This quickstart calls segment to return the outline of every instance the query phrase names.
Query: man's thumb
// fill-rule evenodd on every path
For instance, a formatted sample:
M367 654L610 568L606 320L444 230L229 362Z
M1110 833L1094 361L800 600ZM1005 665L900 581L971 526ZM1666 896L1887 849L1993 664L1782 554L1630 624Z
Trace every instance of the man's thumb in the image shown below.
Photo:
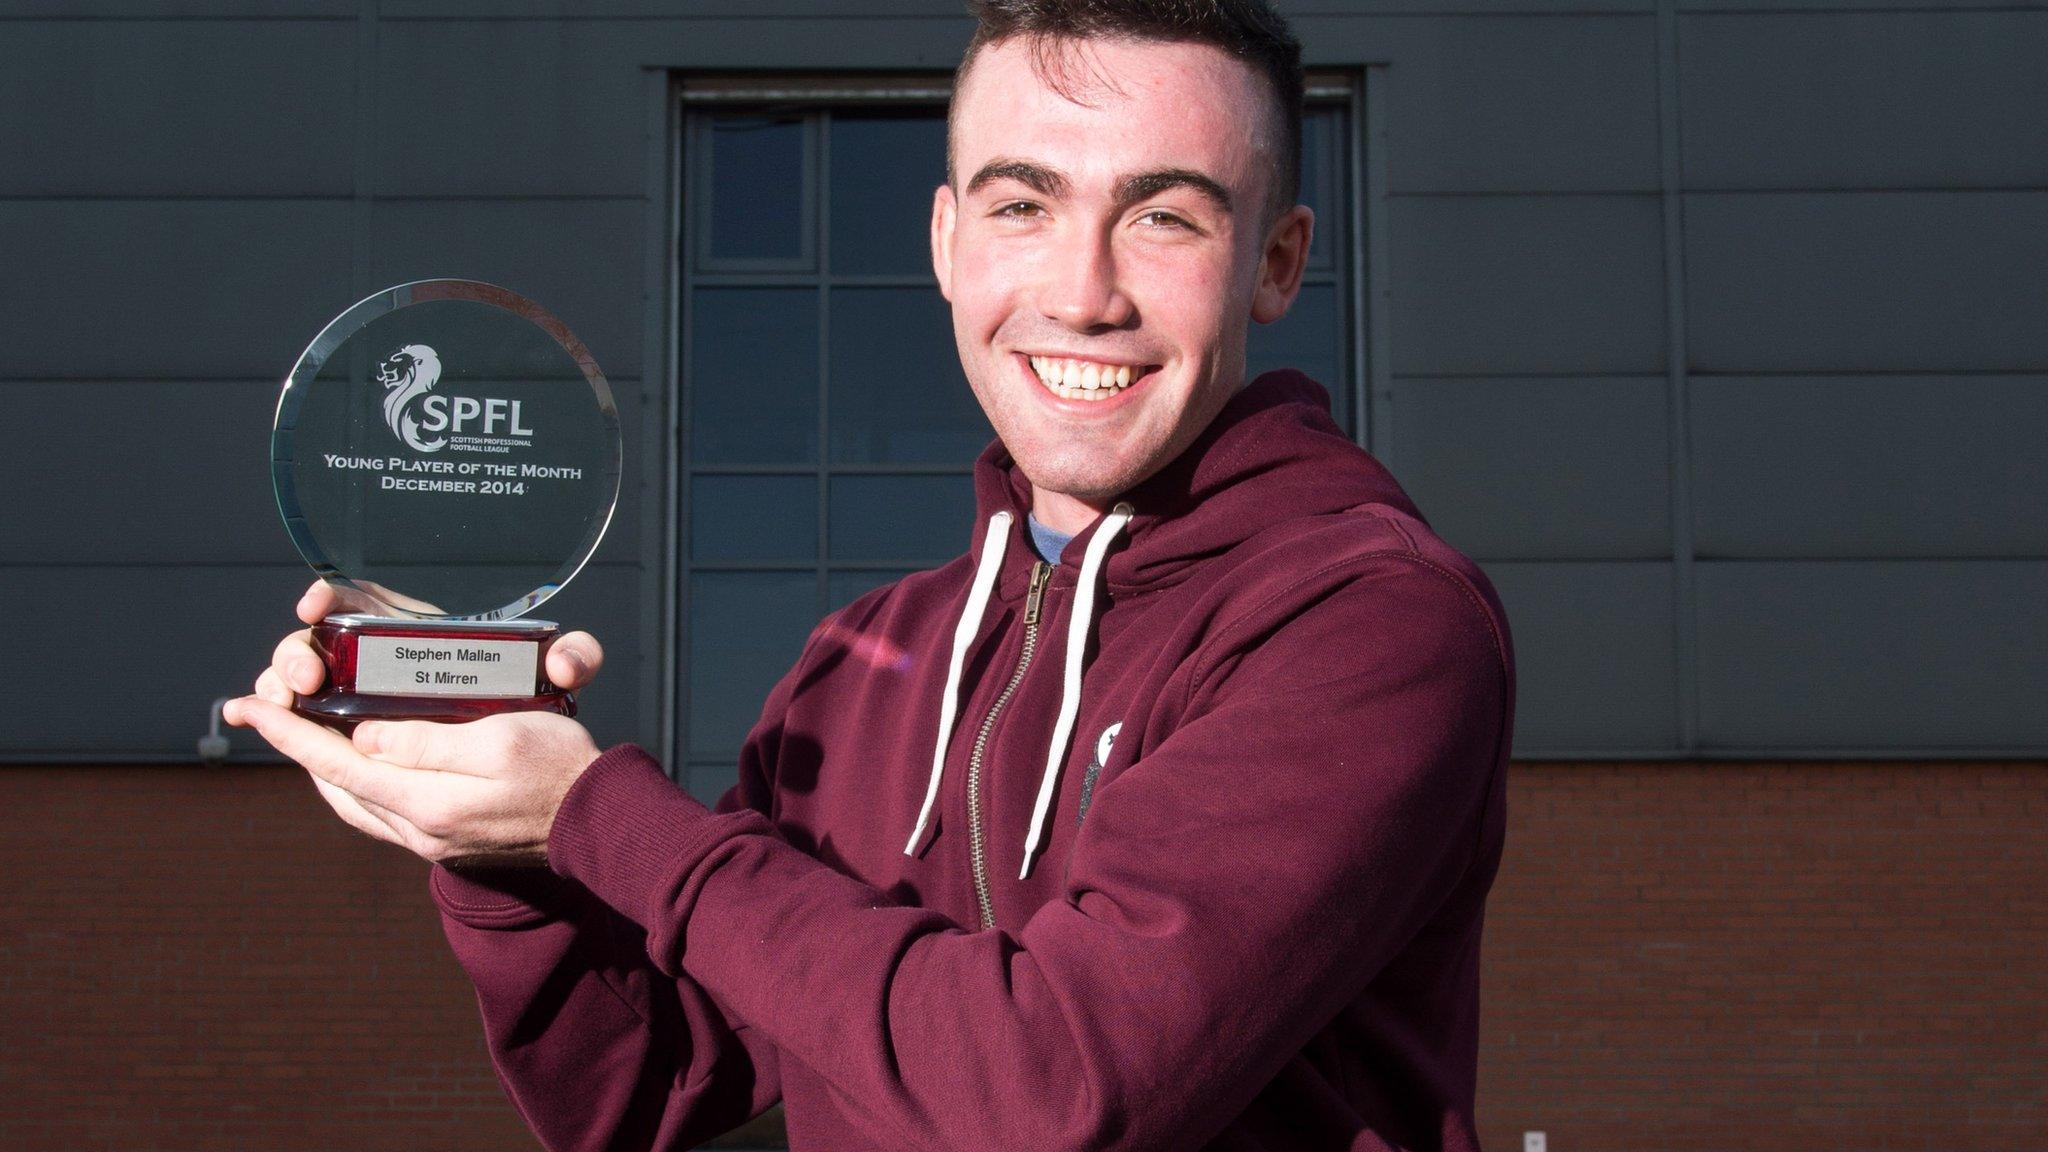
M596 675L604 660L603 649L597 640L587 632L571 632L560 637L551 645L547 654L547 675L551 682L564 689L575 690L586 686Z
M356 728L353 737L356 748L365 755L384 762L411 768L433 768L438 743L437 733L440 726L422 721L374 721L363 723Z

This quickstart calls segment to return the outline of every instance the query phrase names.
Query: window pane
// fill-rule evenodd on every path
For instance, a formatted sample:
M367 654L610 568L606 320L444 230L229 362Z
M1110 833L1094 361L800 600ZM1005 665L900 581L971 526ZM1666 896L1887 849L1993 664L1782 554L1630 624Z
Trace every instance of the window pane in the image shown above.
M844 607L868 592L898 580L916 570L910 569L887 570L834 571L828 577L828 596L831 610L836 610Z
M737 765L730 763L713 765L692 765L687 769L685 783L690 794L702 804L712 805L737 782Z
M945 179L945 124L941 110L910 113L835 113L831 128L831 268L835 274L931 274L929 227L934 191Z
M834 476L831 481L829 536L833 561L873 561L935 565L966 551L975 508L971 475L936 476Z
M817 293L811 289L699 289L693 292L689 380L692 461L698 464L816 464L818 453L817 404Z
M1333 413L1340 426L1349 431L1350 389L1344 369L1346 344L1341 324L1337 287L1327 285L1305 285L1286 316L1272 325L1252 325L1248 350L1248 367L1251 377L1272 369L1295 368L1315 379L1331 393Z
M807 184L806 143L810 130L803 116L723 115L711 118L701 137L709 152L708 204L704 219L708 229L699 246L707 264L776 262L809 265L809 227L806 220L811 194Z
M735 756L775 682L793 665L817 616L817 583L813 573L762 572L694 574L690 581L688 691L688 756L707 759Z
M818 482L815 476L696 476L691 479L690 554L692 562L815 561L817 551Z
M1345 202L1339 193L1346 170L1346 160L1338 133L1342 113L1333 109L1307 112L1304 117L1300 202L1313 210L1315 217L1308 267L1314 270L1327 270L1333 266L1333 255L1341 238L1343 222L1338 207Z
M994 435L961 371L947 304L935 289L879 288L834 288L831 293L830 416L834 463L968 465Z

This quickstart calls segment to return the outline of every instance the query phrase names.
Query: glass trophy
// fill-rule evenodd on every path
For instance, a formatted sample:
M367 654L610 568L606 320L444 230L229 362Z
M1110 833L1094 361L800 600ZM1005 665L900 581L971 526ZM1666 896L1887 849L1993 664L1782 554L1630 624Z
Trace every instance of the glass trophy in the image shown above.
M348 610L313 626L313 645L326 664L327 680L316 694L299 698L295 711L345 731L368 719L415 719L458 722L509 711L547 710L573 716L575 700L547 680L543 658L559 632L557 624L523 616L558 592L591 557L611 520L620 484L622 436L609 385L583 345L552 315L515 292L474 281L441 278L404 284L371 295L330 322L303 352L282 388L271 443L272 477L280 511L296 548Z

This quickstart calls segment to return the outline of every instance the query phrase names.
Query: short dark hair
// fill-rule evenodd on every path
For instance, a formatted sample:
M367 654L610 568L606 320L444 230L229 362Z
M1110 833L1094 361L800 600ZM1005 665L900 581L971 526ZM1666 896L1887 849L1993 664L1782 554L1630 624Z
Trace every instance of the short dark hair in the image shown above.
M1100 38L1202 43L1222 49L1266 79L1279 114L1272 212L1277 213L1294 204L1299 192L1304 81L1300 45L1283 19L1262 0L968 0L968 7L979 23L954 78L955 96L981 48L1020 36L1032 41L1037 69L1063 91L1058 54L1064 42ZM948 180L954 179L950 109L948 137Z

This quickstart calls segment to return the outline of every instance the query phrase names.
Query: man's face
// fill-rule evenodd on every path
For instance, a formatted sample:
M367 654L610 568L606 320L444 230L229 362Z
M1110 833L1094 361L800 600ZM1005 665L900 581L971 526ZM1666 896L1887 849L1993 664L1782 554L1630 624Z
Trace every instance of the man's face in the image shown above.
M1034 70L1031 46L1020 39L984 46L954 100L952 182L936 192L932 228L934 262L968 380L999 436L1034 486L1034 510L1047 524L1071 530L1182 452L1244 381L1247 322L1279 319L1298 290L1312 219L1304 207L1272 217L1270 99L1260 77L1216 48L1196 44L1095 40L1060 45L1075 100L1054 89Z

